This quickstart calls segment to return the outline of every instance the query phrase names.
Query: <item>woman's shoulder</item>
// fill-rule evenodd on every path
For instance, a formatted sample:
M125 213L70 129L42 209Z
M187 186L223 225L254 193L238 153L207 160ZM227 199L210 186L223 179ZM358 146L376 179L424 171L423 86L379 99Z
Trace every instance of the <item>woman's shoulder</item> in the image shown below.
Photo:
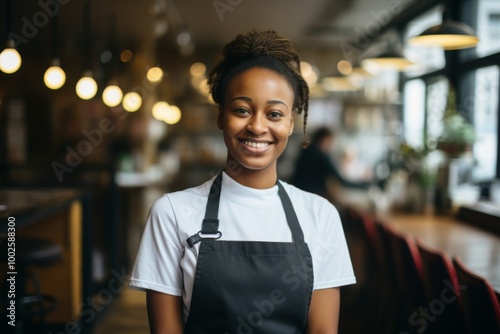
M213 179L207 181L202 184L197 186L175 191L166 193L156 200L151 209L154 212L177 211L175 210L181 207L188 206L194 208L198 206L198 204L202 205L206 205L206 200L209 193Z
M293 185L283 181L281 181L290 198L293 203L294 207L303 207L311 211L333 214L338 214L336 207L329 201L323 197L313 193L305 191Z

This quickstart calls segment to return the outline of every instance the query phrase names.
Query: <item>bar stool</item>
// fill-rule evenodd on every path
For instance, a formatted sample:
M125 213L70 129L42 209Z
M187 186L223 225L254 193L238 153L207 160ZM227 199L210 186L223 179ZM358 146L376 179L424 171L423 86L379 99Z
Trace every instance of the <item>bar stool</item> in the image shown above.
M30 333L34 332L27 327L31 325L36 327L38 333L48 333L44 315L56 309L57 303L54 297L42 293L37 276L29 269L35 267L43 267L53 265L59 263L62 259L62 248L56 243L49 240L37 238L16 238L15 245L15 266L14 270L7 270L16 272L15 277L16 329L17 334L23 333L25 327ZM0 262L8 262L8 249L7 240L3 239L1 242L1 246ZM6 298L10 286L6 280L3 295L4 302L11 303ZM28 293L27 285L31 281L34 288L34 293ZM34 321L38 318L38 322Z

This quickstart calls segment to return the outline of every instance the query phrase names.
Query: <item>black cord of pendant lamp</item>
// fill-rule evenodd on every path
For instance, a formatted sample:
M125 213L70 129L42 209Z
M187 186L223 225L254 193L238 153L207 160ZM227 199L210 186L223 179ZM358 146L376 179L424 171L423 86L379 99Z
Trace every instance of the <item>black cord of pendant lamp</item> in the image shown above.
M83 50L85 70L91 70L91 58L92 54L91 45L91 5L90 0L86 0L84 4L83 33L83 46L84 50Z
M11 0L5 0L5 29L6 43L9 39L8 36L12 29L12 4Z

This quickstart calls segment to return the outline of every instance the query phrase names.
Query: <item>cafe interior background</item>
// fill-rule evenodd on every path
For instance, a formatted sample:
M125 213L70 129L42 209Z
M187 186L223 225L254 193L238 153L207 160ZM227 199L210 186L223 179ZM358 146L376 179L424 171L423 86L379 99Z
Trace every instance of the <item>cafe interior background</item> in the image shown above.
M128 1L51 0L29 1L4 0L1 7L0 102L0 211L2 215L2 233L7 232L7 217L17 217L17 237L34 236L62 240L67 267L54 275L49 267L36 270L40 276L54 279L40 279L44 292L57 295L59 309L46 315L49 323L62 325L79 320L83 330L94 330L123 291L104 295L113 279L123 285L133 262L149 207L161 194L203 183L223 167L227 152L215 121L217 108L209 96L206 81L208 71L220 55L221 47L239 33L254 29L274 29L290 38L302 57L302 71L311 88L309 133L324 125L336 132L331 157L347 179L375 181L376 186L362 192L342 189L341 200L347 205L377 216L398 213L453 216L463 207L492 212L498 224L500 201L499 127L500 37L500 1L494 0L374 0L253 1L243 0L186 1L166 0ZM431 28L451 21L459 28L466 46L438 45L413 38ZM279 178L289 181L303 138L301 118L279 163ZM95 311L92 317L81 315L85 306Z

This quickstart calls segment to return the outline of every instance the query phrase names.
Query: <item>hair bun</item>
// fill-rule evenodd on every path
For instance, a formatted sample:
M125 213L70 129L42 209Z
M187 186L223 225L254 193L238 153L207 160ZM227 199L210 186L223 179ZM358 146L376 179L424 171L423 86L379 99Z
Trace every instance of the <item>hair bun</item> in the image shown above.
M280 36L273 30L259 31L253 30L247 33L238 35L235 39L224 47L223 54L224 58L229 62L236 61L240 61L243 59L264 56L269 56L288 63L293 67L298 68L299 64L296 64L296 59L291 55L290 50L293 50L290 40L284 37Z

